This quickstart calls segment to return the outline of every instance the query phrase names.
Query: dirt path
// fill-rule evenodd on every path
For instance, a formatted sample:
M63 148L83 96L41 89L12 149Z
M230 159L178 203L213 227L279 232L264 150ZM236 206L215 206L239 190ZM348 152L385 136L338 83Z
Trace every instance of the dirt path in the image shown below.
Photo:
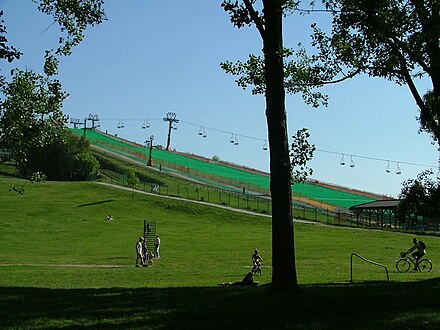
M135 190L134 191L136 193L143 194L160 198L166 198L181 201L199 204L224 209L235 212L247 214L264 217L271 218L271 215L263 214L246 210L233 208L228 206L210 203L202 201L192 200L179 197L163 195L142 191ZM132 188L117 185L108 183L98 182L94 182L97 184L103 185L117 189L133 192ZM310 221L304 220L293 219L294 222L299 223L318 225L322 225L321 223L317 222Z
M34 263L22 264L24 263L18 264L10 264L6 263L8 264L0 264L0 267L16 266L35 267L64 267L85 268L127 268L127 266L117 265L109 265L89 264L40 264Z

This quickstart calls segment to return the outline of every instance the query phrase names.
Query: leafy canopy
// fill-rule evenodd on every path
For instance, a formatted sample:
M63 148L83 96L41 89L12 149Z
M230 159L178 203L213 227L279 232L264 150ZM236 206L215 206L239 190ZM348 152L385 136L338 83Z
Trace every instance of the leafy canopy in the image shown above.
M440 143L440 0L322 0L327 9L333 13L333 29L330 38L315 25L314 30L315 45L319 48L322 54L331 54L342 64L352 70L366 73L371 76L380 77L408 86L420 110L419 118L421 130L428 131L436 141ZM417 78L425 77L432 82L432 90L420 91L417 85Z

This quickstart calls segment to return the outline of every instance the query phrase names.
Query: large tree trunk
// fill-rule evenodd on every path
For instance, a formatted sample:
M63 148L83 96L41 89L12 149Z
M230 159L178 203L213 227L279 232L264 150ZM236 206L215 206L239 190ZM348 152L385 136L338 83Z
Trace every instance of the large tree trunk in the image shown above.
M290 164L285 104L283 59L281 54L282 46L282 13L280 0L263 0L265 24L265 34L263 38L265 63L266 95L266 112L270 150L270 165L271 181L270 186L272 198L272 261L273 266L272 281L273 289L278 292L287 292L298 288L295 263L294 237L292 215L291 171Z

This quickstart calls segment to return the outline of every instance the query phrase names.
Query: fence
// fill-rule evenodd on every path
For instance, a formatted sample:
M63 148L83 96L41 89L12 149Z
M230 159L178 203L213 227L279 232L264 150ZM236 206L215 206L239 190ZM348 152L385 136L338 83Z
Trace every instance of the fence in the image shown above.
M177 153L172 153L158 149L154 149L152 156L154 166L173 171L176 170L182 175L211 183L217 186L223 185L225 189L238 191L243 189L261 194L268 195L270 194L269 190L270 180L269 176L263 175L259 172L251 172L242 170L216 162L210 161L203 161ZM295 197L318 201L320 208L347 208L353 205L360 204L373 201L373 199L346 191L309 183L307 182L300 184L294 184L292 193ZM126 141L118 140L111 136L105 135L97 131L89 130L87 133L88 138L92 140L94 144L99 145L101 148L134 160L147 162L147 154L149 154L146 148Z
M161 185L151 182L140 182L135 188L138 190L156 194L183 198L191 200L195 200L218 204L235 208L244 209L258 213L265 214L272 214L272 205L270 196L264 195L258 195L221 189L194 183L186 182L182 182L182 184L168 185ZM338 225L352 225L347 220L347 215L340 212L334 212L294 202L293 205L293 218ZM103 177L104 181L108 181L122 185L127 186L127 179L125 175L107 175Z
M272 210L271 197L266 195L265 196L231 191L189 182L182 181L182 184L177 184L173 186L165 185L162 186L151 182L141 182L134 188L144 191L160 195L171 196L223 205L235 208L244 209L258 213L265 214L271 214ZM379 216L373 216L369 215L356 217L355 213L342 211L333 211L310 206L293 201L292 209L293 219L300 219L318 222L327 224L370 229L395 230L409 231L414 230L440 232L440 219L436 218L429 218L419 219L415 222L409 222L402 224L395 219L393 215ZM104 181L108 181L122 185L127 185L127 180L125 175L107 175L103 177Z

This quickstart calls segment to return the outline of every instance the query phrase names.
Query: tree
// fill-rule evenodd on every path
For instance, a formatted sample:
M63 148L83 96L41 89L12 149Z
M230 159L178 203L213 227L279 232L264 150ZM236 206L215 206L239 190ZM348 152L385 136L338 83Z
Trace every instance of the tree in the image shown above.
M99 164L97 160L91 153L90 144L84 137L80 137L68 130L63 139L56 139L51 142L40 147L36 147L29 153L27 166L31 173L38 172L45 173L48 180L78 181L85 180L96 175L99 168Z
M327 10L333 12L333 28L331 37L326 36L315 24L314 41L323 54L332 54L342 64L355 71L366 73L371 76L380 77L394 81L398 84L406 84L410 91L420 111L419 121L421 129L429 133L440 146L440 51L439 43L440 35L440 0L323 0ZM432 89L424 92L419 90L416 79L427 76L432 85Z
M410 179L405 181L402 185L402 189L399 195L400 202L396 212L397 218L401 225L412 227L415 223L415 221L419 215L420 216L439 219L440 215L440 182L431 180L433 172L428 170L419 174L416 179Z
M289 155L285 101L285 89L292 93L302 93L305 101L313 106L317 106L321 103L326 104L328 98L318 92L312 92L312 88L320 86L329 77L333 78L336 74L334 67L318 66L310 66L315 59L308 59L302 48L297 54L299 61L284 63L287 58L293 55L293 51L283 47L282 28L283 15L296 8L298 2L290 0L262 0L262 13L258 11L255 6L256 0L245 0L241 2L228 0L223 0L222 7L229 13L231 22L238 28L251 25L256 27L263 41L263 58L251 54L246 64L239 61L235 64L228 62L221 63L222 68L229 73L240 76L236 83L244 88L252 84L254 94L264 93L266 101L266 113L270 151L270 185L272 201L272 261L273 265L272 280L273 289L278 292L287 292L298 288L296 273L292 208L292 171L295 167L295 178L303 179L305 175L297 175L302 171L307 171L305 164L311 157L314 147L302 143L307 141L308 133L304 131L298 131L292 152L293 158L292 164Z
M2 94L0 101L0 144L9 149L11 158L16 164L20 172L28 178L35 177L32 174L35 169L44 165L34 161L38 158L37 151L46 152L54 148L59 148L58 153L70 154L63 149L66 145L66 119L61 110L63 102L68 94L62 90L60 81L54 78L58 71L59 56L70 55L73 47L77 45L83 40L86 27L101 23L106 17L102 8L103 0L73 0L69 1L47 0L35 1L41 12L52 15L55 23L59 24L63 35L59 40L59 46L56 51L50 50L46 51L44 74L39 74L31 70L13 70L11 82L7 82L5 76L0 76L0 90ZM19 58L21 54L14 47L7 45L6 28L2 19L0 25L0 60L5 59L10 62ZM77 173L68 175L72 177L85 176L85 172L97 167L94 159L85 151L74 155L81 168L82 174ZM61 165L58 169L58 174L64 171ZM63 174L56 177L67 177ZM74 139L68 138L71 143ZM1 17L4 12L0 12Z
M140 182L140 181L136 173L133 169L128 169L126 173L127 177L127 182L128 186L132 188L133 190L133 196L134 198L134 193L136 185Z
M16 70L11 82L3 85L1 89L5 99L1 101L0 126L0 139L3 145L10 150L11 159L15 162L19 172L28 178L32 172L28 167L29 156L32 151L52 142L56 139L64 139L66 118L61 111L62 103L68 94L62 91L60 82L52 77L56 72L57 63L55 58L47 54L45 70L45 76L31 71Z

